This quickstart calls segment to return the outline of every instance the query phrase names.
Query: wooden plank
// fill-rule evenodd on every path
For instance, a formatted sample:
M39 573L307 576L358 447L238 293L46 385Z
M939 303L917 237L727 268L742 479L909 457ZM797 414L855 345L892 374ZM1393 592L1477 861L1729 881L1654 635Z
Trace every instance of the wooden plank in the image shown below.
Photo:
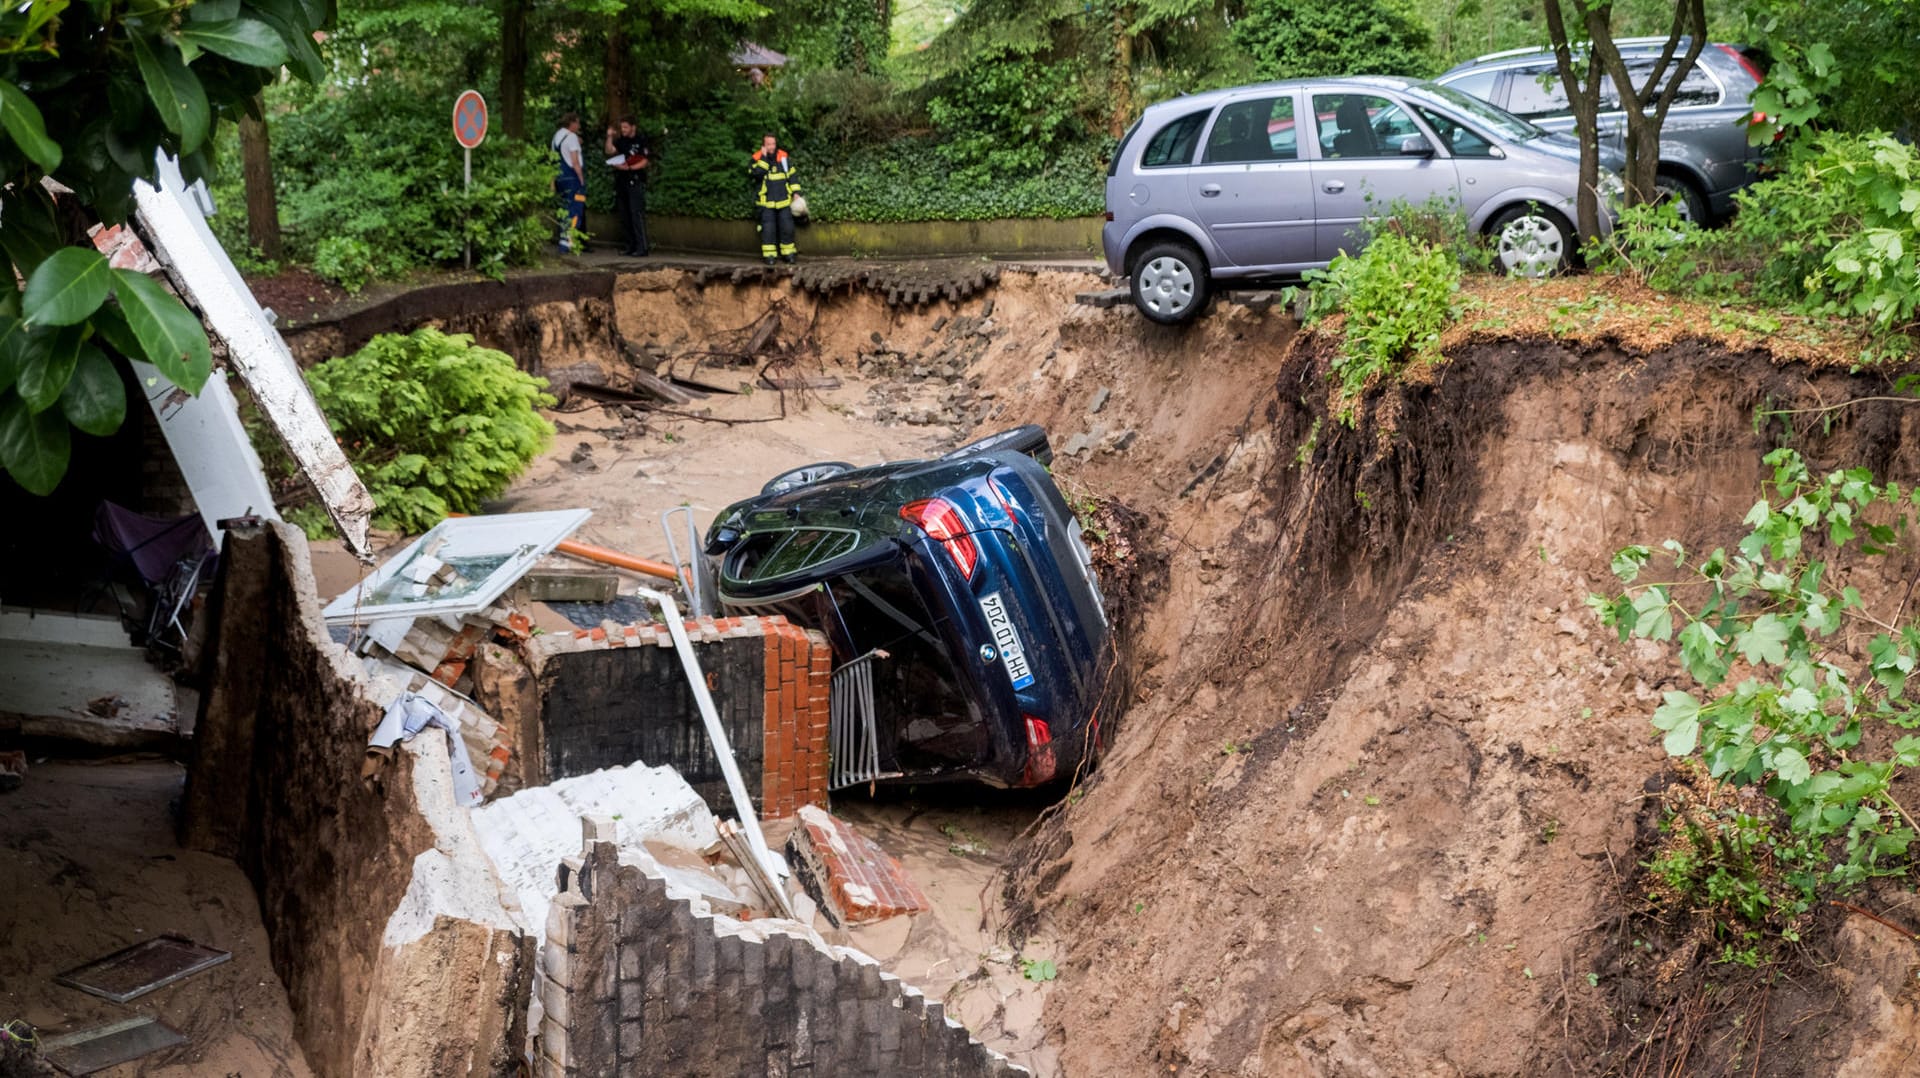
M691 404L695 398L693 394L654 374L635 370L632 376L636 389L671 404Z
M770 313L762 322L749 341L745 353L749 357L757 355L767 347L780 329L781 323L777 313Z
M841 388L842 383L839 378L831 376L780 377L761 376L760 382L767 388L779 390L829 390Z

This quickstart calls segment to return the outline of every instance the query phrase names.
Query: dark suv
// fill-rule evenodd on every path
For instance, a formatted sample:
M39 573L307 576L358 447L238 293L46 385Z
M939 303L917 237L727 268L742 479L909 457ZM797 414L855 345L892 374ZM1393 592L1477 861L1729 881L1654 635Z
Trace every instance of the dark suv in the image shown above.
M840 463L813 465L773 479L762 494L721 511L704 547L715 560L719 602L733 612L780 613L829 637L833 653L830 788L894 779L971 778L1002 786L1034 786L1068 776L1097 734L1096 714L1112 667L1107 616L1080 527L1041 461L1051 459L1043 431L1028 426L996 435L942 457L856 468Z
M1659 186L1678 207L1682 216L1706 225L1723 218L1732 210L1734 193L1753 181L1761 150L1748 146L1747 131L1754 114L1750 98L1764 76L1750 49L1715 42L1704 47L1675 96L1661 130ZM1434 81L1481 99L1553 131L1573 131L1574 123L1553 55L1549 50L1529 48L1491 54L1457 66ZM1624 38L1617 43L1627 67L1638 81L1650 75L1667 38ZM1603 84L1599 126L1603 146L1624 152L1624 113L1610 80Z

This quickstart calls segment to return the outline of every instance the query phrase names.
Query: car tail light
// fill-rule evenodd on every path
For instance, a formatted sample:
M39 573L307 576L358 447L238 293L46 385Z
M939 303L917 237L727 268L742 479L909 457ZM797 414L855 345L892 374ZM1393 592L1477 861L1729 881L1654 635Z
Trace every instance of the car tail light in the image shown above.
M1754 80L1757 84L1764 81L1764 75L1754 63L1744 54L1729 44L1720 43L1715 46L1735 60Z
M1025 782L1029 785L1037 785L1053 779L1058 767L1049 726L1046 721L1031 715L1023 715L1029 752L1025 773Z
M1115 221L1115 214L1111 211L1106 211L1104 215L1105 221L1110 222Z
M989 477L986 484L997 502L1010 518L1017 521L1019 517L1018 506L1011 495L997 479Z
M971 579L978 561L978 552L957 509L943 498L916 500L902 507L899 516L924 530L928 536L940 542L965 578Z

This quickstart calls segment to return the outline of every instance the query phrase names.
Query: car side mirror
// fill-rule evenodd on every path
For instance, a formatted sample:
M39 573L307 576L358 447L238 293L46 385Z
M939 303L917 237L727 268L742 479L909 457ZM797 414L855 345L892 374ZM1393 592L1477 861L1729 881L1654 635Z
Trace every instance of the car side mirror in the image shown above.
M1401 139L1399 153L1404 156L1431 157L1435 154L1435 149L1424 135L1414 134Z

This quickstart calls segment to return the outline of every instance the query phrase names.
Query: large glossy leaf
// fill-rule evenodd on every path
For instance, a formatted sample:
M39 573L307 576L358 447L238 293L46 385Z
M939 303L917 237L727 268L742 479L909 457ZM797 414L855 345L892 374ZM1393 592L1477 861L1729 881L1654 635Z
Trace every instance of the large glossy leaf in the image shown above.
M52 204L44 189L36 187L22 197L7 197L0 215L0 245L21 275L30 275L44 260L63 248L54 220Z
M63 413L74 426L90 434L105 436L118 430L125 418L127 407L127 391L113 362L103 352L88 343L81 347L77 364L60 400Z
M209 131L210 109L204 89L176 49L162 41L158 48L145 37L135 33L128 38L149 97L157 109L166 128L180 137L181 152L189 153L199 148Z
M47 495L57 487L66 470L70 453L70 433L68 421L58 410L34 414L16 394L0 394L0 463L21 487L37 495Z
M142 355L170 380L190 393L197 393L211 371L210 345L202 324L181 302L154 279L130 270L115 269L115 295L130 330L141 346Z
M30 411L37 413L47 410L60 398L78 361L83 333L82 327L69 327L58 330L44 331L37 335L47 338L44 344L31 349L29 357L20 371L14 389Z
M30 353L29 336L24 324L19 318L9 315L0 316L0 392L4 392L13 386Z
M144 348L127 323L121 307L109 303L96 312L89 323L95 331L96 339L128 358L144 358ZM4 345L4 337L0 335L0 345ZM4 330L4 322L0 322L0 331Z
M70 245L51 255L36 268L27 281L23 299L23 312L28 322L37 325L66 326L83 321L104 303L112 286L108 260L95 249Z
M28 96L11 82L0 80L0 125L23 153L43 170L49 172L59 167L62 157L61 146L46 133L43 117L38 108Z
M297 0L252 0L250 6L260 19L273 26L289 49L289 63L295 73L307 81L317 83L325 79L326 69L314 44L306 12Z
M177 32L177 36L212 52L241 63L259 67L278 68L288 61L288 50L279 33L267 23L252 18L236 18L221 22L202 22L185 24Z
M239 0L197 0L188 11L189 22L205 24L234 19L238 16L240 7Z

